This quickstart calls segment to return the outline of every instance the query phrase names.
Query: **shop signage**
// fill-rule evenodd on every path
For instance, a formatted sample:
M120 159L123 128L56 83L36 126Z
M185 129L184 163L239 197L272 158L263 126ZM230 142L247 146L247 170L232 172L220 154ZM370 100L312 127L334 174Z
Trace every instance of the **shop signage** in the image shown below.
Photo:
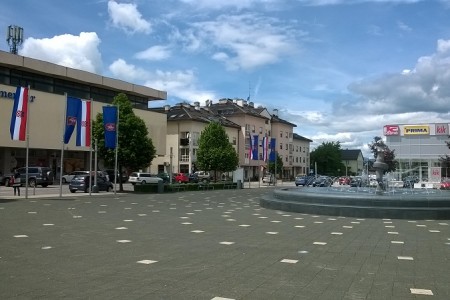
M0 91L0 98L4 98L14 100L15 93L13 92L4 91ZM34 101L36 97L34 96L29 96L30 98L30 102L34 102Z
M448 135L449 133L448 124L436 124L435 127L435 135Z
M399 135L400 130L398 125L385 125L383 129L384 135L387 136Z
M404 135L429 135L430 133L429 126L427 125L411 125L409 126L404 126Z

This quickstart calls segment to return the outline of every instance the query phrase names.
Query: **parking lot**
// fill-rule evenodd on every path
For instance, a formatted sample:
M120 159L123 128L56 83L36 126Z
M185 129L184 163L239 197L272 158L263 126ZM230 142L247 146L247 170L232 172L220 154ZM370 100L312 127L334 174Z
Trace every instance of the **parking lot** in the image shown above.
M0 200L0 258L0 299L268 299L450 299L450 234L449 221L417 220L361 219L292 213L263 209L259 205L260 196L272 191L272 187L239 190L201 191L143 195L102 193L88 197L82 193L71 194L66 197L44 197L28 199Z

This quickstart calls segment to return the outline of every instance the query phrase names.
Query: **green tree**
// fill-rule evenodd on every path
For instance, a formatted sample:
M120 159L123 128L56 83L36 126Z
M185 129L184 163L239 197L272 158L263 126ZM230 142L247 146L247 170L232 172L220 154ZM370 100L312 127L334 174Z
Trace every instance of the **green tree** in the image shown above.
M277 152L276 155L277 153L276 169L276 173L275 170L275 162L269 162L268 165L268 169L271 174L281 174L281 173L283 169L283 161L281 157Z
M215 178L217 178L217 171L226 172L235 171L239 163L238 155L229 141L225 130L221 124L217 122L210 122L202 132L199 138L198 144L197 159L196 166L202 170L209 171L214 171Z
M392 172L396 170L398 166L398 161L395 160L395 150L390 150L389 148L384 142L381 137L377 136L375 136L373 142L369 144L368 145L376 160L377 156L380 154L378 149L383 149L384 161L388 166L388 169L384 172Z
M443 169L442 175L446 177L449 177L450 175L450 157L447 153L446 155L439 157L439 161L442 169ZM450 149L450 143L449 141L445 141L446 144L449 149ZM450 136L449 137L450 139Z
M156 153L152 140L148 136L148 130L143 120L134 114L131 103L125 94L119 93L113 100L113 105L119 106L118 151L118 170L120 175L124 170L129 171L141 169L147 167L153 159ZM93 137L98 141L98 155L105 160L106 165L113 167L115 164L115 150L105 148L103 117L103 113L98 113L93 124ZM120 181L120 191L124 189Z
M317 164L317 174L333 176L339 176L342 169L343 171L345 168L344 164L342 163L340 142L338 141L336 142L324 142L311 152L310 156L310 160L312 164L311 169L315 169L315 164Z

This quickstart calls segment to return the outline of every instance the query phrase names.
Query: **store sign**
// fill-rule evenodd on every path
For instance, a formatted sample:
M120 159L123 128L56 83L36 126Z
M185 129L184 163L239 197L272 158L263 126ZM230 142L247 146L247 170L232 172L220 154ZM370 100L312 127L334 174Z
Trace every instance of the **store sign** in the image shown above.
M4 98L14 100L15 93L13 92L4 91L0 91L0 98ZM36 97L30 95L29 98L30 98L30 102L34 102L34 101Z
M404 135L429 135L430 133L429 126L427 125L412 125L410 126L404 126Z
M435 127L435 135L448 135L449 133L448 124L436 124Z
M429 170L430 174L429 175L429 181L432 182L441 182L441 168L439 167L430 167Z
M399 135L400 132L399 127L398 125L385 125L383 129L384 135L387 136Z

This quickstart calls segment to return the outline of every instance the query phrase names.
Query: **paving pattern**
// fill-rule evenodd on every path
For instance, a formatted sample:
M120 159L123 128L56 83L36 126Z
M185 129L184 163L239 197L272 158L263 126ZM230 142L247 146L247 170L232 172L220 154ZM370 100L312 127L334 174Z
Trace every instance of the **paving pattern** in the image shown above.
M363 219L290 213L264 209L259 206L259 198L272 189L254 189L187 192L145 195L103 195L40 199L0 200L0 299L259 299L450 299L450 220L417 220Z

